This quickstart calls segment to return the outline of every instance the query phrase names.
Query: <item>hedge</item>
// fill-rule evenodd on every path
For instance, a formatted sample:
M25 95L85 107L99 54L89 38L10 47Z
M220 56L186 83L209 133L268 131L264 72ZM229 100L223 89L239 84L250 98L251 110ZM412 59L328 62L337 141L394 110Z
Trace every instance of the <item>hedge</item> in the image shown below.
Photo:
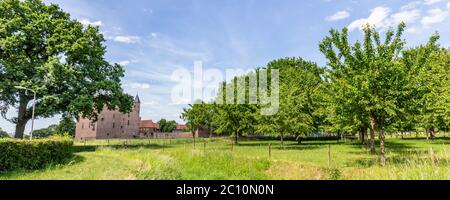
M5 139L0 139L0 171L7 171L19 169L23 169L32 170L44 168L50 164L57 164L65 161L72 156L72 152L73 140L69 138L59 136L45 139L27 140Z

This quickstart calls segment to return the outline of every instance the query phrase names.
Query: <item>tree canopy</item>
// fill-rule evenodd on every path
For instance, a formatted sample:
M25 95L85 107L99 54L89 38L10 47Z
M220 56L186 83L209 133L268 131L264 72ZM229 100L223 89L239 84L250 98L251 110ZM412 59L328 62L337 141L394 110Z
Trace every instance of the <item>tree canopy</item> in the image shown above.
M161 119L158 123L160 127L160 131L163 132L168 133L166 132L171 132L176 129L177 124L176 121L172 120L173 121L168 121L165 119Z
M57 114L63 114L87 117L96 119L98 113L105 107L112 109L120 108L122 112L130 112L133 98L122 91L120 78L124 76L124 70L120 65L108 63L105 59L106 48L103 44L105 40L97 27L89 26L85 27L81 23L71 19L69 15L54 4L47 5L39 0L2 0L0 4L0 112L4 118L16 125L15 138L22 138L26 124L31 118L31 109L29 105L33 98L33 92L16 89L17 85L37 92L36 111L36 117L51 117ZM17 117L7 118L6 114L12 107L18 110Z
M319 49L325 57L327 62L325 67L319 67L316 63L297 58L285 58L272 61L262 68L257 68L255 72L236 77L232 81L222 84L215 102L194 104L187 111L191 114L185 119L195 130L208 124L212 132L234 136L236 143L239 135L260 134L280 137L282 145L284 136L295 136L310 135L315 133L340 135L345 134L358 135L363 143L369 143L371 152L375 153L375 142L377 134L380 142L381 164L385 164L386 160L385 133L423 131L433 139L436 131L448 131L450 124L450 50L438 46L439 34L432 35L427 43L414 47L407 47L405 41L402 37L406 26L401 22L396 29L391 28L381 32L369 24L363 28L363 38L352 43L349 41L347 27L341 30L331 29L329 35L320 42ZM261 89L260 85L251 83L261 72L270 74L272 70L279 70L279 106L274 115L266 116L259 113L265 106L258 98L252 102L250 90ZM366 135L370 131L370 142L366 142ZM230 93L235 98L230 100L225 99ZM237 86L244 86L245 90L239 90ZM236 98L245 96L245 101Z

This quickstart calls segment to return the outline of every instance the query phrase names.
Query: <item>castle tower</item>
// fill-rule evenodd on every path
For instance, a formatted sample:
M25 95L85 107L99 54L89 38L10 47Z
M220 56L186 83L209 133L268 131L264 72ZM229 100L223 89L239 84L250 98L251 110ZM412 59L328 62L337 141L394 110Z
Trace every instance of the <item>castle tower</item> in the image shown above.
M76 130L75 139L99 139L122 138L132 138L139 137L140 112L140 105L141 103L138 95L135 96L133 107L131 113L121 113L118 109L114 110L109 110L105 107L102 112L98 116L98 121L94 122L91 120L84 118L80 118L76 126Z

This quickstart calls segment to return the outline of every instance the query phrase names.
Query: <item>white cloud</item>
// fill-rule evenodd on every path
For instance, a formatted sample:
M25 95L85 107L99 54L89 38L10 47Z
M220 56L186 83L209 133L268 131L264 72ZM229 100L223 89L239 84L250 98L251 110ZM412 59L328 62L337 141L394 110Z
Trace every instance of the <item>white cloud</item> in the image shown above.
M141 83L131 83L124 85L132 89L149 89L150 87L150 85L149 84Z
M188 44L186 47L186 44L180 44L174 40L163 36L157 35L157 37L152 37L151 41L149 43L149 47L153 48L154 49L183 57L205 61L209 61L209 56L202 52L198 52L190 49L197 49L200 47L189 47L195 45L193 44Z
M152 38L153 37L157 37L159 35L156 33L151 33Z
M368 18L363 18L353 21L348 27L349 30L352 31L356 29L362 29L363 26L367 24L374 25L379 28L382 28L387 26L386 24L386 20L388 17L390 13L390 9L386 7L380 6L371 10L371 12Z
M372 9L370 14L368 18L363 18L353 21L348 27L349 30L352 31L356 29L362 29L363 25L369 24L379 29L384 29L397 26L399 23L403 22L407 24L412 24L418 21L422 15L420 10L415 7L419 3L413 2L408 4L400 9L400 11L391 14L391 9L386 7L382 7L382 6Z
M424 4L426 5L430 5L444 1L442 0L424 0Z
M128 60L123 60L125 61L121 61L117 63L122 66L126 66L130 64L132 62Z
M447 3L447 8L450 9L450 2Z
M335 21L344 19L349 17L351 15L346 11L340 11L336 13L331 16L328 16L326 19L326 21Z
M122 35L118 36L110 37L107 39L112 39L114 41L123 43L132 44L138 43L140 41L140 37L136 36L131 36Z
M408 33L417 33L418 31L418 29L414 27L410 27L412 28L407 28L406 31Z
M148 101L146 102L141 103L142 106L147 106L145 107L149 106L152 106L160 104L156 101Z
M417 19L419 19L421 15L420 10L416 9L412 10L409 10L401 11L392 15L391 18L392 19L394 24L397 24L401 22L409 23L413 23L417 21Z
M82 19L78 21L80 22L80 23L86 26L90 25L95 26L103 26L103 22L101 21L91 21L87 19Z
M421 23L426 27L428 27L433 24L439 23L445 20L447 17L449 13L448 11L444 11L438 8L436 9L432 9L428 11L428 15L422 18Z
M120 61L116 63L122 66L128 66L129 64L136 63L139 61L137 60L122 60L124 61Z
M414 1L412 2L411 2L403 6L402 6L400 10L406 10L415 9L417 6L422 4L422 2L420 1Z

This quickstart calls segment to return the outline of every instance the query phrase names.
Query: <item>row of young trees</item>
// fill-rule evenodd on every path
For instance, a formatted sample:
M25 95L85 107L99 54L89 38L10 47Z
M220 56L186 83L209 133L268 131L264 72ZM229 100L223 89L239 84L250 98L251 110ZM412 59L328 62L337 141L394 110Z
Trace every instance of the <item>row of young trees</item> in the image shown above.
M330 34L321 41L319 48L327 60L327 67L321 67L314 63L298 58L284 58L270 62L266 67L258 69L253 73L238 77L229 83L223 84L217 98L224 98L227 87L245 84L246 103L238 103L236 98L230 103L223 104L199 102L185 109L182 115L191 131L204 128L218 134L227 134L234 137L237 144L240 135L261 134L279 136L282 144L286 135L300 136L315 133L342 134L358 134L362 141L366 142L367 134L371 152L375 154L375 140L377 133L380 142L381 162L384 166L386 159L385 152L385 133L390 132L414 132L423 131L434 138L436 131L447 131L450 124L450 51L439 46L437 33L431 36L428 43L408 49L402 36L405 29L405 23L400 23L396 30L387 30L383 39L374 27L367 25L363 30L363 40L350 43L347 29L337 30L331 29ZM274 68L279 71L279 106L277 114L269 116L261 115L259 111L265 106L259 100L257 104L250 104L249 92L254 86L248 81L259 73L271 73ZM235 97L239 96L235 86Z

